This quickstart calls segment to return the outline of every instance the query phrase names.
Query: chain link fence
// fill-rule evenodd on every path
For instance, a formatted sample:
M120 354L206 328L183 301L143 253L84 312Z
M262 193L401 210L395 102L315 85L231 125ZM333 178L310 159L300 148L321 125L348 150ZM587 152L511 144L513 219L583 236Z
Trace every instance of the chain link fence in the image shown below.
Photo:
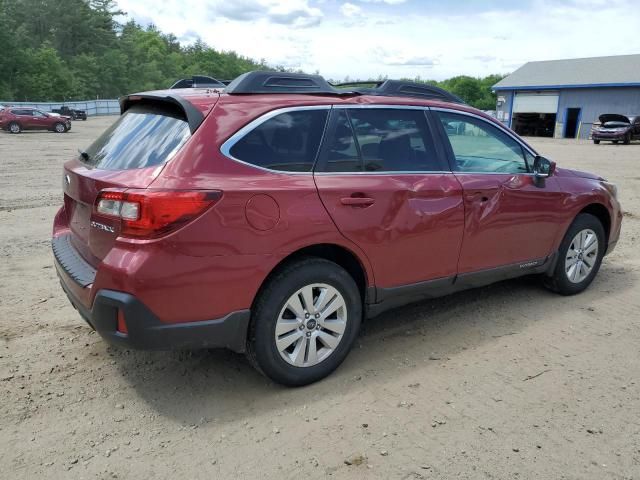
M105 99L103 100L71 101L67 102L24 102L4 101L0 100L0 106L17 106L29 108L35 108L47 112L61 108L63 105L73 109L82 110L86 111L88 116L107 115L120 115L120 107L117 99Z

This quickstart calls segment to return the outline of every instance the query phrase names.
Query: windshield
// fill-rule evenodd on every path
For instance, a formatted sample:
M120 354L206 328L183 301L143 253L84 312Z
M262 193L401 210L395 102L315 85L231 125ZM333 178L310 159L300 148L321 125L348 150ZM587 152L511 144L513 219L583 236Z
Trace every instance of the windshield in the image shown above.
M608 128L624 128L629 126L629 123L627 123L619 121L610 121L604 123L603 127Z
M191 133L187 121L181 112L169 105L160 105L142 104L133 106L128 110L91 145L81 156L84 163L97 168L111 170L136 169L154 166L165 163L171 159L190 137Z

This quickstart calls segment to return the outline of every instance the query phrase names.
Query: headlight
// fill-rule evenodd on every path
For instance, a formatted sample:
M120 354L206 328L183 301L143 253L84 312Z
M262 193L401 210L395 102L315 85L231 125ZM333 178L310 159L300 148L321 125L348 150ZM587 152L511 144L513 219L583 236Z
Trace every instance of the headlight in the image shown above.
M616 185L610 182L606 181L602 181L601 183L610 193L613 197L617 199L618 190Z

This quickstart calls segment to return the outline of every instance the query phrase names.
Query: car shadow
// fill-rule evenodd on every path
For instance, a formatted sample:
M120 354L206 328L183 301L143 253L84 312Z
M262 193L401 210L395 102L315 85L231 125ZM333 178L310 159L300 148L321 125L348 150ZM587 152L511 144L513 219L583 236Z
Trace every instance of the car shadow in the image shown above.
M576 311L576 302L570 298L557 295L542 288L538 278L525 277L414 304L393 310L366 322L353 350L339 369L327 378L310 386L292 389L275 384L255 371L242 355L223 350L170 352L141 352L107 347L122 375L142 400L159 415L189 425L205 421L226 422L284 408L305 408L312 398L348 393L351 389L374 388L380 377L391 374L396 377L412 370L399 368L404 363L438 366L463 351L486 343L503 341L502 337L521 334L533 323L544 320L540 313L540 302L550 303L558 314ZM603 268L591 287L581 295L580 308L586 310L612 292L621 292L635 286L636 274L620 264L609 262Z

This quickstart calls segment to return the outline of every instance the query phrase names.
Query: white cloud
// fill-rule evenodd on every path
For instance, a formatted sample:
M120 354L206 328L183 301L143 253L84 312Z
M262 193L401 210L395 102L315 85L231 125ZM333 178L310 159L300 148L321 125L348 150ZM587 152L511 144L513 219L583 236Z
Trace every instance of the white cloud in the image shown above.
M528 61L632 53L638 53L637 27L640 23L640 10L635 7L635 0L609 0L598 8L597 15L578 1L536 0L525 8L519 3L512 8L486 8L484 13L433 12L421 2L406 2L401 11L387 3L399 0L377 0L378 6L364 9L366 14L346 18L341 8L348 4L359 8L366 2L353 0L347 2L304 0L279 1L273 0L195 1L185 8L182 0L119 0L119 6L140 21L153 21L163 32L172 32L180 39L193 42L197 34L212 47L222 50L233 50L256 59L264 59L270 64L319 72L328 78L413 77L441 79L462 74L481 76L493 73L508 73ZM592 41L592 32L605 41Z
M362 15L362 8L358 6L351 3L345 3L340 7L340 11L344 16L349 17L354 17Z
M359 2L366 3L382 3L390 5L400 4L406 2L406 0L358 0Z

